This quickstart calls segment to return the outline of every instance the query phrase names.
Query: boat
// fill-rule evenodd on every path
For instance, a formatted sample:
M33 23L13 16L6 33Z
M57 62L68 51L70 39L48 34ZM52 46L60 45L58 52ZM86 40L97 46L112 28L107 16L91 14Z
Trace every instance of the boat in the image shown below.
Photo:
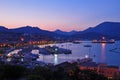
M85 45L83 46L85 47L92 47L92 45L87 44Z
M115 41L113 40L93 40L92 43L115 43Z
M105 37L101 37L103 38L100 40L93 40L92 43L115 43L115 40L114 39L106 40Z
M92 62L93 60L94 59L87 57L89 58L77 59L78 64L79 63L80 64L88 62Z
M76 41L78 40L74 41L71 43L78 44L82 43L82 41Z

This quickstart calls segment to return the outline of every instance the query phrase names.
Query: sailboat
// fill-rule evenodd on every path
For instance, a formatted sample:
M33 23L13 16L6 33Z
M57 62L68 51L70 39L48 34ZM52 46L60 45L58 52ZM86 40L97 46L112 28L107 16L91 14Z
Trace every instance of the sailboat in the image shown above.
M92 45L86 44L88 45L84 45L84 47L92 47Z

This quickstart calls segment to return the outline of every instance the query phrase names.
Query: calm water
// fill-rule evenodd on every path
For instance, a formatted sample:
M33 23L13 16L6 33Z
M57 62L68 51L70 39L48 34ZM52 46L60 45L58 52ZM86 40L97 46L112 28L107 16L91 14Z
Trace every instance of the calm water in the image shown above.
M48 62L57 64L65 61L70 61L75 60L79 58L84 58L85 56L86 55L90 54L90 58L91 56L95 62L100 63L106 63L110 65L115 65L120 66L120 53L110 52L109 50L116 48L120 48L120 43L119 41L114 44L97 43L84 42L79 44L67 43L55 44L53 44L62 48L66 48L72 50L72 54L67 55L63 54L55 55L41 55L39 59L40 60L45 61L43 62ZM89 45L88 44L93 46L91 47L84 47L84 45Z

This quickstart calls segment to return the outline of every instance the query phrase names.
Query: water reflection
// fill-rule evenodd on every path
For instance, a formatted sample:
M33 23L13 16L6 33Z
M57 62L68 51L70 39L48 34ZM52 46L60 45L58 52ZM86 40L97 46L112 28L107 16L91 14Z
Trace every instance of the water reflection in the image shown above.
M54 54L54 64L58 64L58 54Z
M106 63L113 65L119 65L120 67L120 62L119 64L120 58L119 59L120 55L117 53L108 54L111 52L107 51L116 47L119 47L120 43L120 42L116 42L115 44L111 44L99 43L100 44L91 43L90 45L94 46L90 48L92 49L90 51L89 48L84 47L82 46L86 45L86 43L76 44L69 43L69 44L68 43L64 43L56 44L55 45L60 47L61 48L66 48L66 44L68 44L69 46L69 49L72 50L72 54L67 55L63 54L55 55L44 55L40 53L39 56L40 57L36 60L40 61L43 61L47 63L51 63L58 64L62 62L75 60L78 59L84 58L86 53L90 53L92 56L94 53L95 60L93 61L97 62L101 62ZM40 52L39 51L34 49L31 53L32 53L36 54ZM46 46L45 45L41 45L38 47L42 48ZM18 53L18 50L17 52L15 51L11 53ZM48 46L52 46L55 44L51 44ZM7 60L10 61L10 59Z
M105 51L106 43L102 43L101 46L101 62L106 62Z

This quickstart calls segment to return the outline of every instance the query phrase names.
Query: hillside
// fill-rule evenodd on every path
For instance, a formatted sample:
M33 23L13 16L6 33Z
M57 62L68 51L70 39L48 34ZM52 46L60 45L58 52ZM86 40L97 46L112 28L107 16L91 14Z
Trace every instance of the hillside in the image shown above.
M119 39L120 37L120 22L105 22L101 23L98 25L94 27L90 27L87 29L83 31L79 32L72 36L75 36L75 38L91 39L92 38L101 38L99 37L104 36L108 38L112 38Z
M51 32L52 31L43 30L37 27L27 26L22 27L13 29L9 29L3 26L0 26L0 33L3 35L9 34L10 36L11 32L13 34L24 34L35 35L39 35L37 36L41 37L39 36L44 37L48 38L47 37L51 38L62 39L99 39L103 36L108 37L106 38L112 39L110 38L120 39L120 22L105 22L101 23L98 25L94 27L90 27L85 30L81 31L75 31L75 30L68 32L62 31L58 29L58 30Z

